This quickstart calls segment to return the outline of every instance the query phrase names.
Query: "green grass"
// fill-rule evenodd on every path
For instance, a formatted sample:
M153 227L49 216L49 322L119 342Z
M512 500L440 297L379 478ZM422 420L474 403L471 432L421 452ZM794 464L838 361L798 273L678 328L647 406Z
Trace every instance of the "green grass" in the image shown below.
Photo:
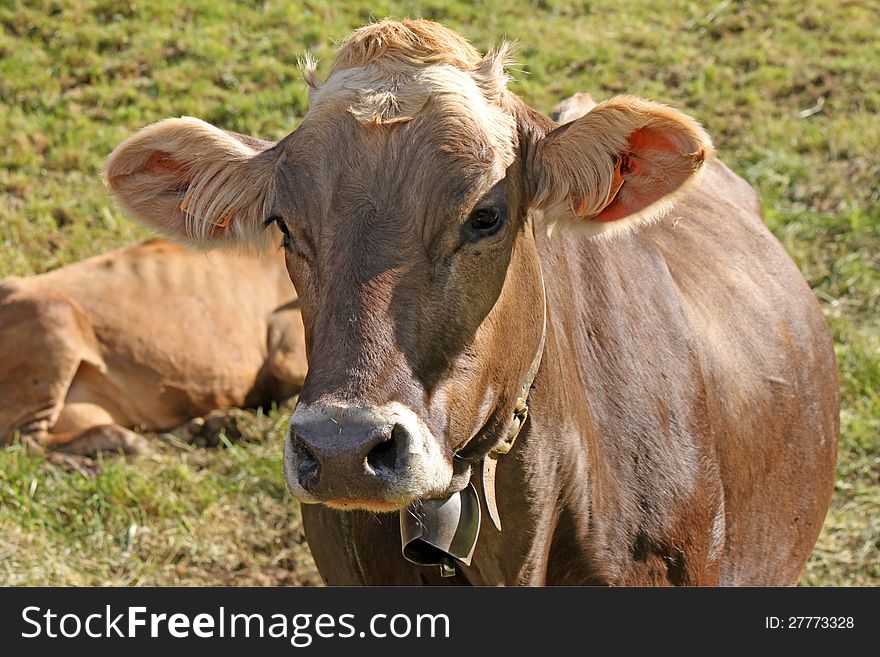
M234 445L221 436L222 449L202 449L154 437L152 454L134 459L115 457L94 461L78 459L67 462L80 470L76 472L28 453L21 443L5 450L0 463L0 580L5 584L125 585L130 584L316 584L320 581L305 544L296 503L289 495L281 474L279 441L261 439L262 435L281 436L289 414L289 407L265 417L248 414L246 440Z
M880 13L878 1L732 2L580 0L391 2L386 0L223 2L200 0L185 3L118 0L16 1L0 7L0 276L41 272L147 236L115 207L99 181L103 160L113 147L136 128L170 115L195 115L228 129L278 139L297 125L307 107L295 60L308 49L320 58L325 73L336 41L370 18L418 16L440 20L486 49L504 37L521 41L513 88L533 106L546 111L568 93L585 89L600 98L627 91L680 106L701 120L715 140L722 158L760 190L768 223L798 263L820 300L836 337L843 397L839 477L827 524L801 581L806 584L880 584L880 244L880 62L876 18ZM15 447L0 452L0 583L249 583L314 581L314 572L303 552L295 508L282 485L279 412L253 425L270 437L211 450L158 445L152 456L101 461L98 475L71 473Z

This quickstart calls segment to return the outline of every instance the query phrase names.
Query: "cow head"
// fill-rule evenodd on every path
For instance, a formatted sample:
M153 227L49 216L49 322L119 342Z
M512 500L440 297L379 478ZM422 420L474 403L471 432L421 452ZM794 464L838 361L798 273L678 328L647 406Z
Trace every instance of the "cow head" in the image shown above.
M261 242L280 231L289 272L301 301L310 368L286 438L285 470L289 487L299 499L345 509L398 510L417 498L442 497L466 486L472 466L505 430L540 341L543 309L542 278L532 224L566 224L600 238L658 218L678 192L697 176L712 147L699 125L673 109L633 97L620 97L600 104L582 118L560 127L528 108L506 88L504 48L483 58L459 35L428 21L382 22L359 30L343 44L328 79L320 84L309 67L310 108L300 128L275 145L223 131L193 118L170 119L148 127L121 144L108 159L105 180L123 206L136 217L172 235L206 246L243 240Z

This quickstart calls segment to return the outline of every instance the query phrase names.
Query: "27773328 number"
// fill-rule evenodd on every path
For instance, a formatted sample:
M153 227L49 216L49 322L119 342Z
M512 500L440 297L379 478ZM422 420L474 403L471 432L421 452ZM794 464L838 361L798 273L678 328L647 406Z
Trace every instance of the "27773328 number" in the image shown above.
M854 618L850 616L789 616L787 617L765 616L765 629L850 629L854 628Z

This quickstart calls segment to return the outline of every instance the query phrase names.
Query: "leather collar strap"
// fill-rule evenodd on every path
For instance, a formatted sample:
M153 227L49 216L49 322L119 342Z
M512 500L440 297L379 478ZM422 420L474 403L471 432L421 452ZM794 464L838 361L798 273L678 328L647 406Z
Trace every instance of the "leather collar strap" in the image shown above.
M503 439L491 449L482 461L481 472L481 486L488 513L497 530L502 530L500 514L497 505L495 485L497 464L498 458L511 450L523 427L528 416L528 396L542 360L546 340L547 326L547 307L546 290L542 273L541 275L542 288L542 302L543 316L541 337L534 358L525 378L516 401L513 415Z

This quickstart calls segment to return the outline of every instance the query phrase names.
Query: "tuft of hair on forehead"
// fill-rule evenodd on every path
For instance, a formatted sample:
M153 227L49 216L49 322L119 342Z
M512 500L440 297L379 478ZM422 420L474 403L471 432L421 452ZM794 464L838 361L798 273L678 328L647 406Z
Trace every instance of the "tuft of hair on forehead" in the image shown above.
M397 65L422 66L433 64L447 64L465 71L474 71L479 67L483 59L479 52L463 37L439 24L428 20L405 20L400 22L386 19L379 22L359 28L341 44L330 74L349 68L362 67L376 63L393 68Z
M305 80L310 88L310 111L320 112L320 107L330 107L332 111L346 110L363 125L389 126L414 120L434 99L440 101L445 111L458 115L467 111L493 134L492 145L507 156L512 149L513 126L507 96L508 68L513 45L506 42L484 56L463 37L441 25L424 19L397 21L386 19L357 30L341 44L329 76L324 83L318 81L313 60L307 58L301 62Z
M388 124L407 121L427 100L412 82L418 78L419 72L434 66L447 67L468 74L489 103L501 106L509 78L507 71L515 45L506 41L483 57L464 37L437 23L421 19L398 21L385 19L358 29L341 44L331 69L330 78L344 78L351 71L371 69L370 84L361 88L351 111L363 123ZM317 76L315 60L307 55L299 63L305 81L313 92L323 87Z

